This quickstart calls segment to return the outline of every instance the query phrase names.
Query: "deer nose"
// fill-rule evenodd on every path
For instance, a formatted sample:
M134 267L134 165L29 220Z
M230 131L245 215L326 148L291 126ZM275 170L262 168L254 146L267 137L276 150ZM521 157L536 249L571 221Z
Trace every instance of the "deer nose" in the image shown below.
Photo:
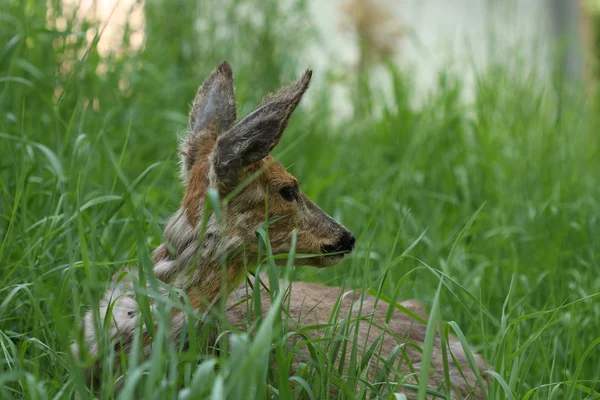
M346 230L347 231L344 231L341 238L340 239L340 251L344 251L351 252L354 248L355 242L355 238L351 232Z
M342 234L335 243L330 244L326 245L322 248L323 253L333 253L344 252L348 253L352 251L354 247L355 242L355 238L352 233L345 229L343 229Z

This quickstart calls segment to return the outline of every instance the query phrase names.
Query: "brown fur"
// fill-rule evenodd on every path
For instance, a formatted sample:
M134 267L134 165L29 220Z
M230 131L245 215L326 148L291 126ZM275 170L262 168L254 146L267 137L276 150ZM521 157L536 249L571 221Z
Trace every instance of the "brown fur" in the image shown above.
M183 291L195 311L209 311L216 301L235 290L229 304L248 288L235 286L243 277L246 259L251 263L258 261L258 247L255 232L269 220L268 231L273 254L289 253L293 230L297 230L296 254L310 254L310 257L296 259L294 263L323 267L337 264L354 246L354 238L346 228L331 218L299 190L297 179L290 174L268 154L279 141L290 117L309 85L311 72L307 71L298 81L265 98L256 110L235 124L236 112L232 68L225 61L215 69L199 89L190 114L189 135L181 144L181 173L186 189L180 208L169 220L164 233L165 241L153 252L153 271L156 277L171 288ZM112 345L126 353L130 351L140 315L134 289L137 271L133 269L123 277L118 272L100 303L99 312L101 326L95 327L93 313L89 310L84 319L84 344L91 355L97 355L103 349L95 333L106 328ZM318 285L297 283L292 287L289 314L300 323L314 324L327 322L338 295L337 290ZM387 332L381 348L384 359L399 342L423 345L425 325L397 311L390 322L383 321L387 305L375 305L375 299L365 295L366 312ZM468 394L474 389L473 396L481 398L481 389L477 388L472 369L465 365L465 380L457 371L452 362L451 376L454 394ZM215 190L221 195L223 219L219 220L213 211L204 226L202 222L208 190ZM182 330L187 327L187 314L178 310L171 313L172 330L170 340L177 347ZM245 313L243 305L229 309L227 316L232 323L245 324L252 316ZM378 333L371 335L367 323L359 325L359 345L369 347ZM406 351L414 369L419 369L420 353L408 346ZM341 316L349 313L356 316L356 310L351 307L353 298L349 297L342 302ZM434 369L440 371L441 350L438 338L433 359ZM452 339L450 346L461 364L465 357L456 340ZM389 376L394 381L415 382L415 378L405 374L410 370L401 367L403 377ZM405 306L420 315L426 315L419 303L410 302ZM373 359L373 368L367 376L374 380L382 367ZM441 375L433 373L429 384L435 387L440 383ZM169 296L168 291L161 288L158 301ZM267 311L270 300L267 295L261 302ZM149 297L150 307L156 307L154 298ZM105 320L108 310L113 310L109 319ZM151 345L143 349L148 356ZM313 331L313 335L321 335L322 331ZM478 357L479 368L484 362ZM75 354L80 350L74 345Z
M404 394L409 398L416 398L416 392L402 384L417 384L422 363L422 354L427 326L419 321L399 310L395 310L390 319L386 320L389 304L372 296L353 291L344 297L341 289L310 283L294 282L287 288L289 294L285 301L287 305L283 320L287 322L287 330L291 332L306 326L319 326L323 328L305 331L314 339L319 339L327 334L334 340L340 340L344 336L344 332L332 332L328 327L342 320L349 315L353 317L350 321L350 331L346 334L348 350L345 354L342 376L348 373L354 331L358 330L358 344L360 357L383 335L383 340L375 347L365 371L361 371L360 377L367 376L371 384L378 386L391 382L401 385L395 392ZM450 385L452 398L471 399L485 399L484 390L478 386L476 377L460 344L454 337L450 337L447 356L449 360ZM243 331L252 325L254 318L252 307L248 307L244 301L256 290L256 281L250 278L249 283L242 284L228 298L227 320ZM442 392L445 384L441 340L438 334L435 339L435 343L428 383L430 388ZM310 363L307 347L301 343L298 335L290 335L289 345L298 353L292 363L291 374L295 374L299 362ZM429 318L421 302L410 300L399 304L425 320ZM397 346L401 346L392 369L400 374L388 372L382 381L383 362ZM264 288L260 291L262 315L267 314L271 306L271 296ZM474 354L474 358L478 368L483 371L488 367L481 356ZM343 295L338 316L329 322L339 296ZM339 371L341 360L337 359L334 363L334 369ZM262 276L262 283L268 288L268 279ZM337 392L336 388L331 387L331 392Z
M191 167L190 176L185 194L182 203L182 207L185 211L190 225L195 226L198 222L199 214L200 210L198 206L198 199L204 199L209 184L207 176L210 166L208 157L216 144L215 140L208 140L203 143L200 149L194 149L193 152L197 154L198 159Z

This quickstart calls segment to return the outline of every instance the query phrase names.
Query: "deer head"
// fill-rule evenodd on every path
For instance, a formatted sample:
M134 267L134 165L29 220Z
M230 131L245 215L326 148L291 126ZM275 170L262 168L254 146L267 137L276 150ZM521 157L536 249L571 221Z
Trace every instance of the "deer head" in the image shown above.
M189 133L180 146L181 174L186 189L181 208L172 218L165 231L165 237L172 245L170 252L164 245L155 252L155 261L188 260L199 251L195 244L202 241L201 258L213 259L224 252L231 252L242 247L250 261L258 250L255 231L269 220L268 232L274 254L287 253L290 249L292 230L297 229L296 253L316 255L314 257L297 259L295 263L320 267L336 264L354 247L355 238L346 228L326 214L299 189L298 180L287 172L280 162L273 159L270 153L280 140L290 118L308 87L312 72L307 70L299 80L273 94L266 96L255 110L236 123L236 106L232 68L224 61L212 72L199 89L191 109L189 120ZM222 199L236 193L227 203L225 223L220 225L213 214L204 230L204 238L199 238L207 193L208 189L215 189ZM159 277L171 275L177 267L156 265L155 271Z

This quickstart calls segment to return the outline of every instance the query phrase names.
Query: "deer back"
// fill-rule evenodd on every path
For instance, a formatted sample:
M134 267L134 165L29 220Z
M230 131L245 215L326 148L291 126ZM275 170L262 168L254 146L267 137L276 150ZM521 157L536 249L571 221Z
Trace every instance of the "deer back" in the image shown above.
M386 318L389 304L370 295L312 283L294 282L287 289L289 298L285 298L286 307L282 314L289 333L306 326L321 327L304 331L313 339L329 338L330 342L346 341L347 350L344 356L339 355L333 362L333 368L342 376L346 375L351 364L352 348L357 329L357 343L359 358L371 351L368 363L359 372L360 376L369 378L369 383L376 386L390 382L398 384L394 391L405 394L409 398L416 397L416 391L402 384L417 385L422 363L422 350L424 346L427 325L396 308L390 318ZM459 341L450 335L447 345L447 354L451 392L452 398L484 398L484 393ZM243 300L251 296L255 286L261 284L252 279L235 290L228 300L227 320L245 330L254 320L253 307ZM441 339L437 334L434 344L428 385L432 390L444 391L444 362ZM310 362L308 350L301 335L290 335L289 345L297 351L292 367L291 375L295 374L298 364ZM428 316L422 303L413 299L398 304L427 322ZM269 311L271 304L271 296L267 290L261 289L261 306L263 315ZM473 354L477 367L482 375L487 365L481 356ZM395 352L396 356L391 360L392 368L385 368L389 356ZM262 283L268 288L268 280L263 278Z

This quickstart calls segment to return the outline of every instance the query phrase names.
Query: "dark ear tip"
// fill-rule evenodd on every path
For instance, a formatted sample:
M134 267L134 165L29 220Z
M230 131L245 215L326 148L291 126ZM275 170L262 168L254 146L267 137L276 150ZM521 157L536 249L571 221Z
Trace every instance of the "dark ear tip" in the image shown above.
M307 69L304 73L301 79L302 83L303 83L307 85L309 84L312 77L312 75L313 71L311 69Z
M221 73L227 75L225 76L232 77L233 75L233 73L231 65L225 60L224 59L216 68L216 70Z

